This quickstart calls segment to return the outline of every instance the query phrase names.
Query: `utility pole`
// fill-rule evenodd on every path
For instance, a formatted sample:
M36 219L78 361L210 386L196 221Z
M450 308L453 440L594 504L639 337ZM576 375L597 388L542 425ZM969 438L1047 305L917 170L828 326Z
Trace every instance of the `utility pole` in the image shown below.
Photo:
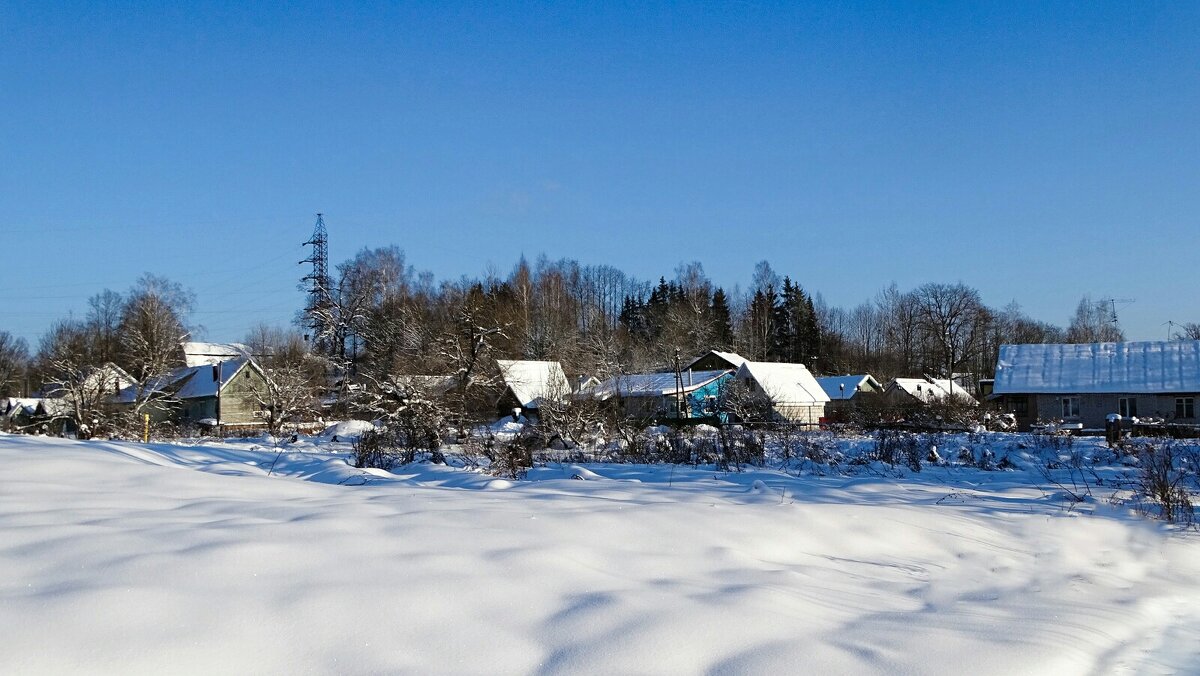
M1096 303L1102 309L1108 311L1110 324L1118 324L1118 317L1116 308L1118 303L1123 305L1136 302L1136 299L1124 298L1105 298Z
M675 417L681 419L683 416L683 404L684 400L682 371L681 370L680 350L676 348L674 356L674 366L676 387L675 408Z

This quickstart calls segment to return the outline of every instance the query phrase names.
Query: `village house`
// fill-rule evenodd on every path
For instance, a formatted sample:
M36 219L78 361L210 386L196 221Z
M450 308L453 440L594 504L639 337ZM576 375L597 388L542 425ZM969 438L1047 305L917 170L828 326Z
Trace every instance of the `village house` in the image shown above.
M844 414L868 406L879 406L882 402L883 386L870 374L818 377L817 381L830 400L826 407L826 414L831 417L839 414Z
M883 397L887 406L897 408L906 408L916 406L926 406L934 404L951 404L961 406L978 406L979 402L970 393L967 389L958 383L947 379L927 378L893 378L884 389Z
M733 378L733 370L726 370L666 372L622 375L611 378L588 390L594 399L615 404L622 415L647 419L659 417L678 419L719 419L722 415L719 404L722 386Z
M514 360L497 360L504 388L496 403L497 414L501 417L513 415L517 411L531 422L539 419L539 410L545 402L567 402L572 390L566 375L560 363L556 361Z
M260 367L250 356L244 354L239 357L175 369L170 374L147 386L157 401L148 404L145 410L153 422L167 422L213 428L226 427L255 427L265 425L269 416L266 403L269 399L270 383ZM133 405L140 394L136 385L123 389L116 399L118 405Z
M823 421L830 398L808 369L802 364L745 361L736 371L735 379L746 387L750 394L765 397L769 404L771 417L776 421L815 425Z
M11 432L32 430L35 426L37 410L41 400L40 398L18 398L14 397L0 400L0 429Z
M748 360L737 353L711 350L705 354L693 359L690 363L683 365L682 370L703 371L736 370Z
M1108 414L1118 414L1125 418L1157 418L1169 423L1197 425L1196 403L1200 398L1200 341L1177 340L1086 344L1022 344L1001 346L993 391L1002 408L1015 416L1020 429L1029 430L1034 423L1051 421L1093 429L1103 428Z

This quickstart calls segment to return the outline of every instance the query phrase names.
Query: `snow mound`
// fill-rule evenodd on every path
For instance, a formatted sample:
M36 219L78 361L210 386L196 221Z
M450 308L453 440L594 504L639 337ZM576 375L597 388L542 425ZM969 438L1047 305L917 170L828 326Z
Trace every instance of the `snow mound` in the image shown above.
M375 426L372 422L359 420L348 420L333 424L328 427L319 435L322 439L331 440L335 438L339 441L353 441L358 439L365 433L374 430Z
M759 466L729 473L701 467L623 464L562 465L544 481L515 482L439 465L416 463L389 473L353 469L340 454L250 448L255 442L144 445L0 435L0 673L724 673L956 673L969 663L980 674L1200 673L1200 537L1172 532L1098 499L1068 510L1022 473L936 468L909 475L797 477ZM943 481L962 475L972 486L952 488ZM572 481L570 475L606 477L606 481Z

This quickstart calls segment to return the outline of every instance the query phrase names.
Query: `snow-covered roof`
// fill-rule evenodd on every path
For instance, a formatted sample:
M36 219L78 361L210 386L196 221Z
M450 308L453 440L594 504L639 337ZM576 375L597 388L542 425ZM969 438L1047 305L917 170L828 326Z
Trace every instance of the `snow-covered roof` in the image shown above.
M644 397L672 395L679 391L675 371L657 373L620 375L610 378L589 391L592 396L601 399L606 399L614 396L627 397ZM705 386L731 372L731 370L715 370L711 371L685 371L681 372L684 394Z
M497 360L502 377L523 408L537 408L540 399L561 400L570 394L571 388L560 362L554 361L509 360Z
M868 392L879 391L883 388L878 381L868 374L854 375L823 377L815 379L831 400L849 400L861 391Z
M776 405L824 403L830 401L830 397L803 364L745 361L737 371L737 378L741 380L748 377L754 380L762 390Z
M37 407L41 400L38 398L14 398L6 398L0 406L0 412L6 415L10 418L15 418L21 415L33 415Z
M710 351L694 359L690 362L683 366L683 370L690 370L695 364L709 356L714 355L730 364L732 369L736 369L748 360L735 352L727 352L715 350Z
M1141 341L1136 342L1079 344L1022 344L1001 346L994 387L995 394L1116 393L1200 393L1200 341Z
M197 342L182 342L182 349L187 367L196 367L206 365L212 365L219 362L250 355L251 351L248 346L238 343L219 343Z
M951 386L951 382L947 379L919 378L895 378L889 383L888 388L897 388L924 403L932 403L948 399L952 392L955 400L964 404L977 405L978 401L963 387L956 383Z
M62 398L44 398L39 400L35 410L43 415L52 416L62 416L67 414L71 408L71 404Z
M455 387L458 383L458 378L451 375L398 375L393 378L397 385L406 387L411 391L422 395L441 396Z
M179 368L149 384L146 389L155 392L169 392L178 399L190 399L216 396L219 391L224 389L243 369L249 367L261 372L250 357L244 355L237 358L210 364ZM116 398L118 403L133 403L137 396L137 386L133 385L122 390Z
M928 378L932 383L948 394L952 393L955 399L959 400L960 403L966 403L974 405L979 403L972 394L963 386L957 381L953 382L948 379Z
M210 365L200 366L190 369L191 375L182 385L175 395L178 399L190 399L216 396L218 392L226 387L250 362L249 357L241 357Z

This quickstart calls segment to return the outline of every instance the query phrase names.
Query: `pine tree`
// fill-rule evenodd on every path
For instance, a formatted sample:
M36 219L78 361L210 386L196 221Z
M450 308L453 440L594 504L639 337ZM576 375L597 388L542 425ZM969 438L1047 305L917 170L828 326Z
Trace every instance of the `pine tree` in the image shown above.
M719 349L729 349L733 343L733 337L732 318L725 293L722 288L717 288L713 293L711 306L711 313L713 324L713 335L716 343L715 347Z

